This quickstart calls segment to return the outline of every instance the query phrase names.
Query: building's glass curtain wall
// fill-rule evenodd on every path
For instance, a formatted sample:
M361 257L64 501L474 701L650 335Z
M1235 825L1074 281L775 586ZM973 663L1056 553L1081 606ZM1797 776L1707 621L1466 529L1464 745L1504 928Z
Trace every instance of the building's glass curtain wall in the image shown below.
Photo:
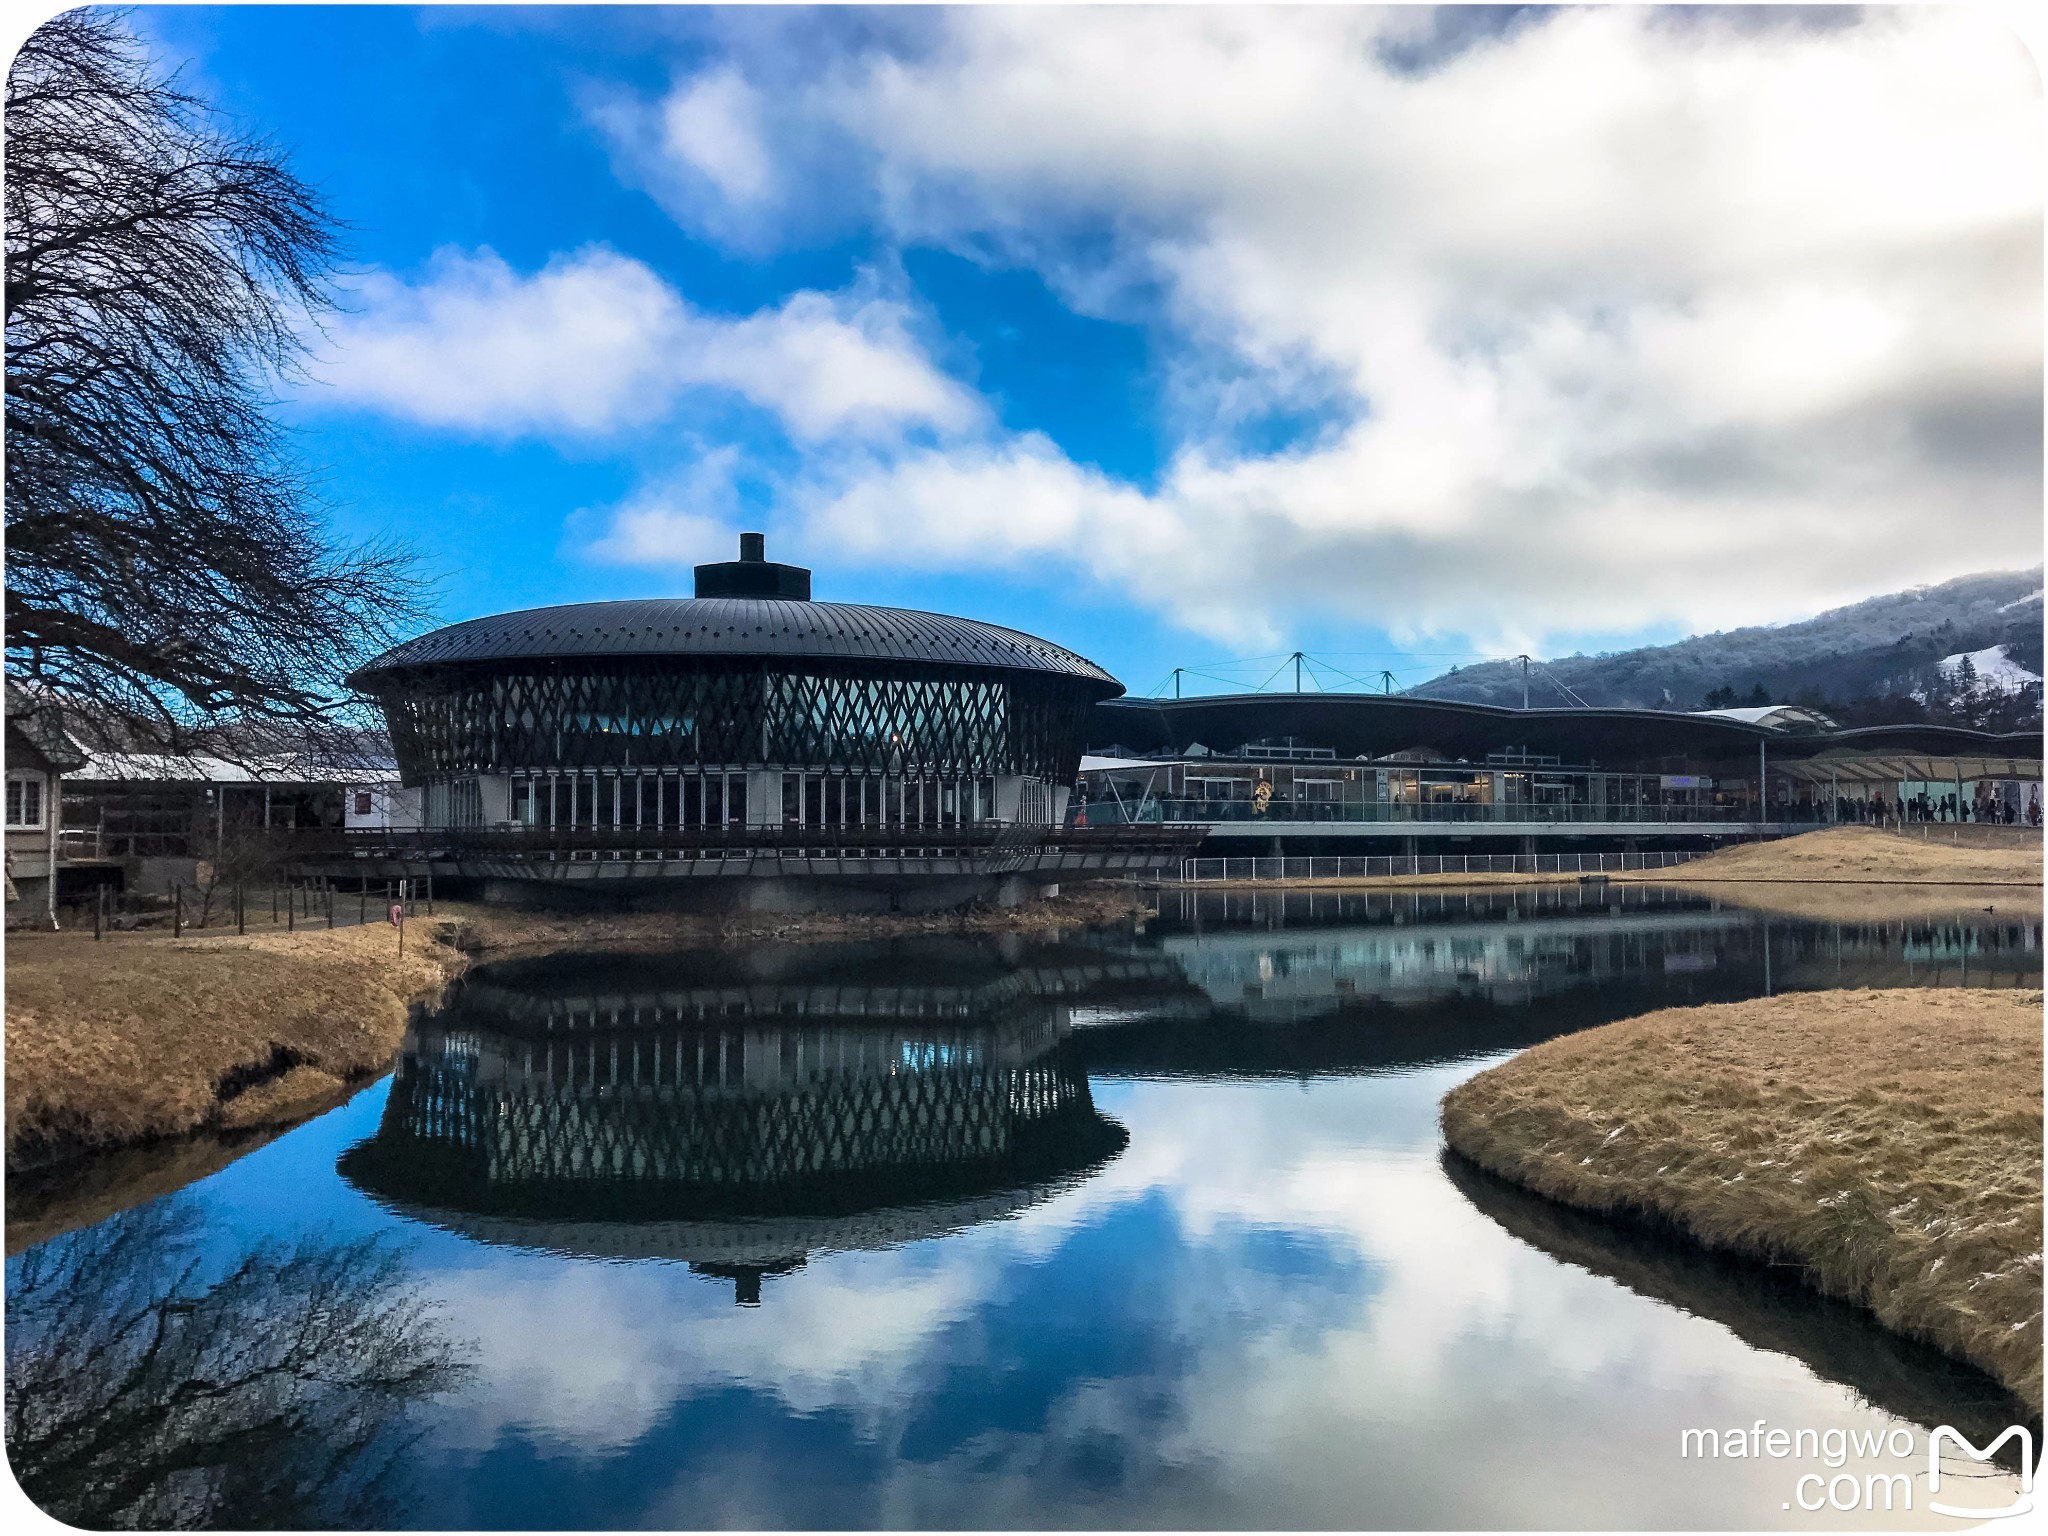
M995 775L961 779L768 770L698 771L670 769L547 770L510 775L511 822L530 828L663 830L777 825L789 828L949 828L998 818L999 784Z
M1077 750L1088 700L1057 678L879 675L815 666L797 670L745 661L693 662L688 668L534 662L512 669L454 668L418 673L378 691L400 762L425 777L464 772L499 773L545 766L604 768L729 764L850 769L956 777L982 772L1021 773L1058 782Z
M1077 818L1091 824L1152 820L1209 822L1712 821L1749 813L1754 809L1755 783L1725 776L1603 770L1516 751L1497 752L1481 763L1426 762L1394 757L1344 763L1328 750L1253 748L1200 760L1133 764L1083 772Z
M784 847L792 830L937 831L995 824L1049 826L1062 820L1091 706L1122 688L1086 659L1020 632L945 615L810 600L810 572L766 560L762 536L746 534L738 561L699 566L696 597L568 605L468 620L394 647L350 678L382 707L403 783L422 787L428 826L525 834L525 843L559 830L573 849L615 831L642 853L677 841L732 846L732 828Z
M512 669L472 667L422 670L378 693L405 777L426 782L429 825L579 829L854 828L949 828L995 820L1049 823L1075 758L1089 699L1054 677L898 675L823 663L801 667L723 659L686 668L533 661Z

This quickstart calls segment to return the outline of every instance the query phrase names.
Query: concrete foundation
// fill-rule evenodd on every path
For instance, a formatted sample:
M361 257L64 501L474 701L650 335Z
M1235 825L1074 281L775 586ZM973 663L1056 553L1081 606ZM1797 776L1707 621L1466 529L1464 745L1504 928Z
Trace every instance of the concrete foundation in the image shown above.
M470 881L437 880L437 894L536 911L681 911L705 913L885 913L949 911L973 905L1005 907L1059 895L1060 884L1024 874L890 879L886 877L759 877L690 881L638 881L627 884L495 878Z

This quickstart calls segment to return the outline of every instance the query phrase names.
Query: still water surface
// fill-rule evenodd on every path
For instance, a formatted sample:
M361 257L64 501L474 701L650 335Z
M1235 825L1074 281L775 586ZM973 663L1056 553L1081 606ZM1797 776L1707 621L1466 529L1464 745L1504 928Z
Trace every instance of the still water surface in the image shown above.
M8 1265L9 1428L15 1465L47 1501L93 1523L390 1524L431 1527L830 1526L1925 1526L1925 1426L1950 1422L1981 1441L2020 1412L1995 1386L1778 1277L1548 1206L1443 1156L1435 1108L1450 1086L1534 1041L1654 1007L1853 985L2041 986L2039 917L1839 925L1764 919L1677 893L1550 887L1475 894L1171 896L1143 929L1042 941L941 939L631 957L582 954L484 967L414 1028L394 1077L193 1186L16 1255ZM1787 1506L1814 1461L1682 1459L1681 1431L1758 1421L1787 1429L1908 1430L1916 1450L1846 1468L1914 1472L1916 1513L1807 1513ZM1943 1495L1993 1503L2012 1478L1996 1472Z

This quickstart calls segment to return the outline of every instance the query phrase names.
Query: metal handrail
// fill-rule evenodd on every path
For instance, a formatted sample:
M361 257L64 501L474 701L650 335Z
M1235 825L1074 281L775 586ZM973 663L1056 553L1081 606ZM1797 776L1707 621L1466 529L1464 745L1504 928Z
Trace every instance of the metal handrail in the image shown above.
M1148 800L1138 804L1097 801L1079 809L1086 825L1286 823L1443 824L1536 823L1574 825L1669 823L1719 824L1755 821L1755 811L1744 807L1674 805L1670 806L1517 803L1436 805L1270 801L1263 809L1245 800ZM1768 820L1797 819L1797 807L1771 807Z
M952 827L838 827L592 828L304 829L287 834L283 842L291 859L377 857L416 861L466 857L552 857L561 855L770 856L824 849L852 856L912 857L1005 854L1038 849L1186 851L1201 839L1202 829L1153 825L1039 826L985 820Z

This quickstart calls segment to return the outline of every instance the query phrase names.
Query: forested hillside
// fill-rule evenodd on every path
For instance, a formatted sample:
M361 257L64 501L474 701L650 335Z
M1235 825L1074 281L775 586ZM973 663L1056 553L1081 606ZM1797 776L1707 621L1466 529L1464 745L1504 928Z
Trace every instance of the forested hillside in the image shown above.
M1625 652L1544 660L1530 668L1529 700L1532 705L1611 705L1684 710L1768 702L1800 702L1822 708L1848 725L1931 718L2007 730L2040 723L2043 662L2043 570L1978 574L1857 603L1797 623L1737 629ZM1523 697L1522 668L1516 662L1490 662L1448 672L1409 691L1416 696L1517 706Z

